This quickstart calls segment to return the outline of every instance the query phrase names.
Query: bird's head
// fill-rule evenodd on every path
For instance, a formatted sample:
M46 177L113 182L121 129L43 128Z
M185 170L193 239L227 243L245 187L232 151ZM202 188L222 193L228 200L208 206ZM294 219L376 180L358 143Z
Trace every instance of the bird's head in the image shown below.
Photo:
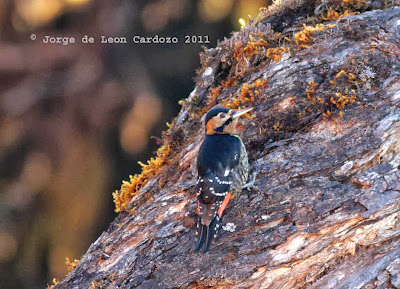
M210 109L206 115L205 122L206 135L219 134L234 134L236 131L236 127L239 117L253 109L251 108L247 108L239 110L235 110L219 107L215 107Z

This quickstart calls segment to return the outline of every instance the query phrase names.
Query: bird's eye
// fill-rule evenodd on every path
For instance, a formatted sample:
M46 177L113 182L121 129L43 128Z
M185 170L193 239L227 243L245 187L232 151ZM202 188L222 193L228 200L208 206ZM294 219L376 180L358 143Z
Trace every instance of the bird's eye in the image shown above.
M219 113L219 117L221 118L225 118L226 116L226 114L224 113Z

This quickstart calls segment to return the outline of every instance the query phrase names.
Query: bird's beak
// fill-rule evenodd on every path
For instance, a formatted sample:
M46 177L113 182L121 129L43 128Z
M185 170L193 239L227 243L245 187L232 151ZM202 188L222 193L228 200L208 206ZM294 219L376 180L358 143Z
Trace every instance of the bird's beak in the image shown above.
M254 108L244 108L244 109L233 111L232 117L233 119L237 118L246 113L252 110Z

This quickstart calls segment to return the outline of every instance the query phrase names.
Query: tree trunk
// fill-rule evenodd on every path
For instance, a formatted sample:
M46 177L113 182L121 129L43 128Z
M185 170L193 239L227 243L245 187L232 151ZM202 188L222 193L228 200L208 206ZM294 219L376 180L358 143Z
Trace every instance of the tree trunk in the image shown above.
M194 89L163 140L172 150L161 172L152 177L133 198L129 207L137 207L133 213L122 212L104 233L90 247L79 264L56 288L256 288L400 288L400 40L400 7L371 11L374 7L357 7L360 13L337 19L328 15L328 11L345 11L344 7L334 6L334 2L318 6L318 1L297 1L296 7L274 7L218 45L216 49L206 50L202 55L202 66ZM254 106L253 116L243 120L241 135L249 152L251 171L257 173L256 185L259 189L244 190L240 196L232 200L223 219L225 228L207 253L194 252L196 214L196 202L192 164L204 133L201 115L216 104L235 108L239 106Z

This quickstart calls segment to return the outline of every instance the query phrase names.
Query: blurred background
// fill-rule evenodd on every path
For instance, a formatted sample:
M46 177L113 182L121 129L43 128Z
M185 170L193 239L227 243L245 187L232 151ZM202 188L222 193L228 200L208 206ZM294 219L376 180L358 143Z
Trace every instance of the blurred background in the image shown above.
M260 7L269 6L270 0L157 0L151 1L111 0L0 0L0 272L1 288L44 288L54 278L62 279L67 272L65 258L78 259L116 216L111 194L130 175L141 171L137 162L149 159L157 148L157 142L150 136L160 136L162 131L167 129L165 122L171 120L180 109L178 101L188 96L194 85L193 78L199 65L199 54L202 44L184 44L184 35L207 35L210 41L205 47L215 47L217 42L240 28L239 17L248 20L248 15L256 16ZM155 36L175 36L179 38L179 44L135 44L130 41L134 35ZM44 35L76 38L76 43L68 45L42 43ZM127 37L128 44L100 44L100 35ZM81 38L86 35L95 37L95 44L81 44Z

